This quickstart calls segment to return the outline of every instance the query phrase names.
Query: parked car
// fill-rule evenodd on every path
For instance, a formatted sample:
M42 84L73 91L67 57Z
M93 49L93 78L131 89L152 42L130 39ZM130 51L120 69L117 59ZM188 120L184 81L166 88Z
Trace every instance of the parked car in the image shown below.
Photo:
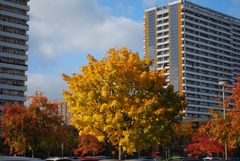
M236 157L232 157L228 158L228 161L240 161L240 158Z
M54 157L50 157L52 158L47 158L46 161L72 161L72 160L68 158Z
M0 161L44 161L38 158L23 157L19 156L0 156Z
M124 161L156 161L156 159L148 159L144 158L141 158L137 159L128 159Z
M186 159L183 157L172 157L167 160L169 161L184 161Z
M88 156L86 157L78 157L78 160L83 161L98 161L104 159L100 157L92 157Z
M204 161L202 159L196 158L188 158L183 161Z
M152 156L143 156L138 159L156 159Z
M221 158L217 157L207 157L202 159L204 160L202 161L209 161L209 160L213 161L222 160Z

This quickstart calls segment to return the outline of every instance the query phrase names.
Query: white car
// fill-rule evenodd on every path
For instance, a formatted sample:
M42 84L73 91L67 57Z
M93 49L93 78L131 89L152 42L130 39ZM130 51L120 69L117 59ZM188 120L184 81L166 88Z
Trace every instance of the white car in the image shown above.
M51 157L53 158L47 158L46 161L73 161L71 159L67 158L55 157Z
M217 157L205 157L207 158L203 158L203 161L216 160L223 160L221 158Z

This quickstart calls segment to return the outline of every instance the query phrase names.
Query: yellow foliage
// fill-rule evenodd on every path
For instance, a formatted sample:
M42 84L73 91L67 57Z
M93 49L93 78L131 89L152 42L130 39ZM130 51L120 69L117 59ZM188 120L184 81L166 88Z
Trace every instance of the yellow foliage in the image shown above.
M102 60L98 61L92 56L88 55L89 64L80 68L81 73L70 76L62 75L68 85L68 89L63 94L69 105L70 110L73 114L72 120L72 124L79 130L81 135L86 134L94 135L101 141L108 139L113 145L120 146L129 153L140 150L162 140L162 136L167 134L163 129L172 128L171 123L178 121L177 116L184 107L183 99L174 92L172 87L164 88L166 84L164 76L164 71L149 71L150 60L146 59L140 59L139 54L128 50L125 47L119 50L111 49L108 52L107 57Z

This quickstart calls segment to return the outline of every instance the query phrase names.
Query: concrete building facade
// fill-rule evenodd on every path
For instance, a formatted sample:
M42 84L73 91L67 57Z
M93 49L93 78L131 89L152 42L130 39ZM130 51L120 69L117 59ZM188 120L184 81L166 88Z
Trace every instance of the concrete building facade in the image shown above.
M23 103L26 99L25 92L27 89L26 83L27 79L26 72L28 68L27 65L28 56L27 53L28 47L27 42L29 38L27 32L30 29L27 23L29 20L28 10L29 12L28 0L1 0L0 3L0 112L2 108L6 103L11 103L16 102Z
M71 125L71 121L72 113L69 112L69 107L67 103L64 99L56 99L58 100L53 100L49 101L49 102L58 106L58 112L60 116L62 116L64 124L65 125Z
M160 70L164 68L166 72L165 74L167 83L174 85L175 90L180 94L185 96L187 104L186 113L186 117L205 118L210 116L208 111L209 109L222 110L221 102L218 98L222 96L222 89L219 85L219 80L228 80L234 82L238 74L240 74L240 20L236 18L196 4L192 3L188 1L178 0L163 6L158 6L151 8L145 10L145 44L144 48L146 57L152 60L151 70Z

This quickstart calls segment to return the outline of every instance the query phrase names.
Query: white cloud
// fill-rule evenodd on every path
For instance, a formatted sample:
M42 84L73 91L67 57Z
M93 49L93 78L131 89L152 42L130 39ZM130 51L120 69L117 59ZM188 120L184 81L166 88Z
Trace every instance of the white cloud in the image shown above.
M62 80L61 76L47 75L39 73L35 73L37 74L28 74L28 79L27 84L28 88L27 95L29 96L33 95L36 91L40 91L44 93L44 95L48 97L48 99L54 99L63 98L62 93L63 89L66 89L66 85L64 81Z
M240 1L238 0L233 0L234 3L238 5L240 5Z
M109 48L116 47L127 47L135 51L142 51L143 47L143 26L142 22L136 22L130 19L123 17L117 17L111 16L110 9L99 5L96 0L54 0L35 0L30 2L30 13L31 17L30 24L30 50L35 54L39 54L46 58L55 58L62 54L66 54L72 50L77 50L85 52L101 52L105 53Z
M152 7L152 6L156 5L156 0L143 0L144 4L148 7Z
M146 6L147 8L157 6L165 5L170 2L175 1L177 0L143 0L143 2Z

